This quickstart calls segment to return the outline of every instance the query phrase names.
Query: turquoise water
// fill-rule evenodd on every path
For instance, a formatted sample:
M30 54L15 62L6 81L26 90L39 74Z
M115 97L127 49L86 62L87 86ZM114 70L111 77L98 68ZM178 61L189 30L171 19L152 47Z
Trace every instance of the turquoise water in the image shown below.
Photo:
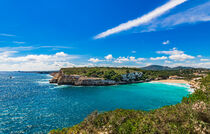
M144 110L149 110L159 108L166 105L170 105L179 103L183 96L187 96L189 93L189 86L182 84L173 84L151 83L143 83L124 85L97 87L84 87L62 86L53 85L48 83L50 76L48 75L27 73L7 72L0 72L0 133L4 134L13 133L47 133L49 130L59 128L72 126L80 122L89 114L95 110L102 112L105 111L115 110L117 108ZM13 79L9 79L10 75L14 77Z

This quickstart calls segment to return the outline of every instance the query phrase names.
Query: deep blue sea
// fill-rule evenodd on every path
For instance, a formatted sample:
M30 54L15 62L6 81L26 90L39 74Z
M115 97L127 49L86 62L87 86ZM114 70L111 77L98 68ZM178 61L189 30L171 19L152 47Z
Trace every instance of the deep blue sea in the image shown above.
M149 110L159 108L166 105L178 104L182 99L183 96L187 96L189 93L189 86L182 84L173 84L151 83L143 83L124 85L97 87L83 87L63 86L59 86L51 84L48 81L51 77L45 74L26 73L10 72L0 72L0 134L9 134L11 133L15 134L26 133L46 133L50 130L60 128L72 126L82 121L87 115L96 110L100 112L114 110L117 108L143 110ZM9 76L13 76L12 80Z

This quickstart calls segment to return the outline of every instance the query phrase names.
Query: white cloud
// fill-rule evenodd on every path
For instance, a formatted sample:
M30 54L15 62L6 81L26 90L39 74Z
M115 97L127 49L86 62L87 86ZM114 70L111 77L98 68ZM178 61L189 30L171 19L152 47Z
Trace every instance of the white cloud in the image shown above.
M183 61L187 59L193 59L196 57L185 54L175 54L177 55L172 55L168 57L171 59L177 61Z
M67 57L69 55L64 53L64 52L59 52L54 55L56 56L63 57Z
M187 1L188 0L170 0L170 1L163 5L150 12L147 14L143 15L143 16L133 20L131 20L125 23L121 24L118 26L108 30L102 33L101 33L94 37L96 39L103 38L110 35L118 33L122 31L128 30L134 27L140 26L141 25L147 23L153 19L158 17L165 13L171 9Z
M165 41L161 44L166 45L170 43L170 41L168 40Z
M114 57L110 54L104 57L106 58L104 59L108 60L112 60L113 58Z
M172 63L172 61L165 60L165 63Z
M207 62L203 63L197 63L192 66L203 68L209 68L210 70L210 62Z
M166 51L157 51L158 54L162 54L173 55L183 54L185 52L178 50L176 49L178 48L173 48L172 50Z
M163 57L157 57L155 58L151 57L150 60L164 60L168 58L165 56L161 56Z
M18 44L25 44L25 42L15 41L13 41L13 43Z
M123 57L120 57L118 58L113 62L118 63L128 62L129 60L128 56L127 58Z
M126 56L128 57L121 56L117 58L115 58L110 54L106 56L105 55L104 59L92 58L91 57L88 61L95 63L101 62L112 63L110 62L117 63L132 62L134 62L138 64L142 63L140 62L146 60L145 58L137 58L133 56ZM98 63L97 65L99 65Z
M0 65L0 70L5 70L9 71L20 70L57 70L62 67L74 66L72 65L75 65L71 63L70 60L77 59L80 57L75 55L70 55L63 52L59 52L51 55L42 54L38 55L33 55L19 56L15 56L13 55L19 52L15 51L5 51L0 53L0 61L1 67Z
M65 61L78 58L78 56L69 55L64 53L65 52L60 52L53 55L46 55L42 54L38 55L29 55L17 57L12 57L11 54L12 54L11 51L7 51L9 52L9 55L1 56L0 54L0 58L1 60L0 62L13 62L13 63L18 62L16 63L21 62L26 62L30 61L39 62L52 62L61 61ZM15 53L14 51L13 53Z
M170 55L169 58L170 59L177 61L183 61L189 59L193 59L196 57L189 55L185 54L184 51L177 50L176 48L171 49L173 50L165 51L157 51L158 54L163 54Z
M96 63L98 62L102 62L104 60L100 60L97 58L90 58L88 61Z
M197 55L198 58L201 58L203 56L201 55Z
M147 59L144 58L137 58L137 61L143 61Z
M136 51L132 51L131 53L136 53Z
M13 55L15 53L19 53L16 51L2 51L4 52L0 52L0 59L3 58L7 58L9 56ZM0 60L0 62L1 62L1 61Z
M137 61L135 57L131 56L129 57L130 59L130 61L136 62Z
M210 61L210 59L200 59L200 61Z
M137 58L136 60L136 57L131 56L129 57L120 57L118 58L113 62L117 63L130 62L135 62L139 64L141 60L142 61L147 60L144 58Z
M210 70L210 62L204 62L206 63L200 62L201 63L197 62L199 63L176 63L168 65L168 66L173 67L182 66L189 67L202 68L209 68Z
M0 33L0 36L4 36L9 37L15 36L17 35L3 33Z

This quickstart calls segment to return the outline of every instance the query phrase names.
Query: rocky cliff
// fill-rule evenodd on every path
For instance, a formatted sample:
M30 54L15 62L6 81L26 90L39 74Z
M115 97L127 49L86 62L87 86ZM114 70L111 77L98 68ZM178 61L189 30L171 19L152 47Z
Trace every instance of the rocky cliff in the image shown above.
M117 84L117 82L112 80L106 80L102 78L98 78L82 76L78 75L67 75L63 73L60 71L59 73L55 73L52 75L53 77L50 81L50 83L57 83L59 85L67 85L84 86L98 86L113 85Z
M103 79L105 78L90 77L79 75L72 75L74 74L69 75L63 72L62 68L58 73L52 73L50 74L54 77L50 80L50 83L57 83L59 85L67 85L84 86L102 86L111 85L122 84L135 83L139 82L143 82L145 81L138 79L142 77L143 73L141 72L136 72L124 74L121 75L121 80L119 81L111 80Z

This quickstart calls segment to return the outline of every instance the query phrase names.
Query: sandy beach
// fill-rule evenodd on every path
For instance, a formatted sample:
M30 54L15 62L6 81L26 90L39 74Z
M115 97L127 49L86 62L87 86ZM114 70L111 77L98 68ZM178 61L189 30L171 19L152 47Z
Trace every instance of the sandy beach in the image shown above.
M170 83L180 83L189 84L189 82L185 80L177 80L167 79L165 80L161 80L151 81L153 82L157 82Z

